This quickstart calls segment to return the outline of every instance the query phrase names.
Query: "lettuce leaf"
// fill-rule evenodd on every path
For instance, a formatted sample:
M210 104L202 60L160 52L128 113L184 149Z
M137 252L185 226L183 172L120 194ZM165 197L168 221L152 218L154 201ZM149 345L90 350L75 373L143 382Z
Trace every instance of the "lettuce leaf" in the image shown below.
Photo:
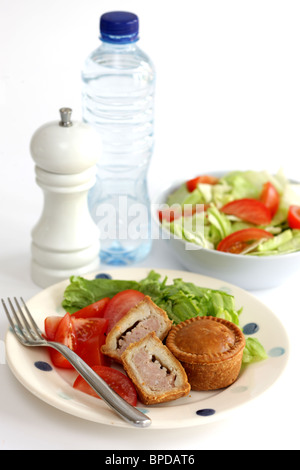
M208 315L225 318L238 325L239 323L239 316L242 310L236 310L234 297L222 291L199 287L192 283L187 283L180 279L176 279L170 284L167 283L167 278L161 280L161 275L152 270L147 277L139 282L135 281L118 280L110 279L98 279L88 280L82 277L74 276L70 277L70 283L64 291L64 297L62 303L63 308L71 314L80 309L105 297L112 297L117 293L124 290L131 289L137 290L151 297L153 301L160 307L166 310L169 316L175 324L195 316L201 316Z
M207 209L208 219L212 226L213 226L218 230L220 237L221 240L230 234L232 230L231 227L231 223L228 217L224 214L219 211L214 205Z
M101 279L88 280L82 277L76 276L72 276L70 279L70 283L64 291L64 298L62 302L62 305L65 310L71 314L90 304L94 303L103 298L107 297L111 298L116 294L121 291L129 289L134 289L138 290L139 284L134 281L121 280Z
M238 171L232 172L224 176L221 180L225 181L231 188L230 194L233 199L252 198L259 199L263 186L266 182L271 181L281 195L284 191L287 184L287 181L281 171L274 176L266 171L257 171L249 170L247 171Z
M258 338L250 337L246 339L246 345L243 354L243 365L246 365L264 360L265 360L269 357L268 356L264 348L261 344L257 339Z

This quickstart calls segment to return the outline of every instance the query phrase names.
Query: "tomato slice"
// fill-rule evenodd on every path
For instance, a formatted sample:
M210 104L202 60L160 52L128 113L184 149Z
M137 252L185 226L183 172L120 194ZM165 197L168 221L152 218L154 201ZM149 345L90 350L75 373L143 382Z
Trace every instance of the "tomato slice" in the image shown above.
M229 235L222 240L217 247L218 251L226 252L236 254L240 253L252 243L259 240L273 238L272 234L264 230L257 228L248 228L250 229L245 229L237 231Z
M176 206L177 207L171 207L158 210L158 215L160 222L164 221L168 222L172 222L177 219L179 219L182 215L182 209Z
M280 202L280 196L277 190L274 185L270 182L268 182L264 184L260 199L261 201L270 211L272 218L274 217L278 210Z
M187 188L189 192L193 192L197 187L200 184L209 184L214 185L218 183L219 182L219 178L212 176L206 175L202 175L187 181L186 184Z
M106 332L108 324L108 320L103 318L72 318L75 330L76 337L77 339L77 343L83 343L96 336L98 336Z
M68 347L73 351L75 351L77 347L77 341L75 327L70 314L66 313L64 317L63 317L58 325L55 335L54 341L64 344ZM74 367L57 351L51 348L50 351L50 356L54 366L60 368L65 368L70 369Z
M108 319L100 318L74 318L70 314L66 314L63 318L55 316L47 317L45 321L45 333L48 340L52 341L56 341L66 345L80 356L89 365L107 365L110 361L101 353L101 347L105 342L108 323ZM63 368L72 368L68 361L57 351L50 349L50 356L53 363L56 367Z
M270 210L260 201L255 199L247 198L243 198L245 199L240 199L230 202L221 208L221 212L222 212L228 215L233 215L245 221L258 225L267 225L271 222L272 218Z
M136 406L137 402L137 393L133 384L127 376L121 372L115 369L105 366L96 366L91 368L110 386L110 387L132 406ZM74 389L79 390L92 396L98 398L100 398L96 393L87 383L83 378L79 375L76 379L73 385Z
M44 323L45 333L46 338L50 341L54 341L55 340L55 336L58 326L62 319L62 317L60 316L50 316L46 318Z
M110 363L109 359L102 353L101 348L105 343L106 339L105 331L103 333L97 336L92 337L86 341L79 343L76 352L87 364L91 367L98 365L103 365L108 366Z
M108 321L107 319L99 318L74 318L74 315L71 315L71 319L75 330L77 341L87 341L91 337L102 334L103 331L107 329ZM45 319L45 332L46 338L50 341L55 341L56 332L61 321L63 317L55 316L50 316Z
M104 318L108 319L108 325L107 332L109 332L115 325L130 309L134 307L144 299L144 294L138 291L130 289L120 292L113 297L110 301L105 310L103 317Z
M177 208L171 209L173 208L168 208L158 211L158 214L160 222L164 221L171 222L178 219L182 217L192 217L194 214L203 212L207 210L210 206L210 204L188 204L184 206L180 210Z
M290 206L288 214L288 223L290 228L295 229L300 229L300 206L295 205L291 205L293 206Z
M110 300L111 299L107 297L100 300L92 304L87 306L76 312L72 314L72 317L77 318L92 318L96 317L99 318L103 316L104 311Z

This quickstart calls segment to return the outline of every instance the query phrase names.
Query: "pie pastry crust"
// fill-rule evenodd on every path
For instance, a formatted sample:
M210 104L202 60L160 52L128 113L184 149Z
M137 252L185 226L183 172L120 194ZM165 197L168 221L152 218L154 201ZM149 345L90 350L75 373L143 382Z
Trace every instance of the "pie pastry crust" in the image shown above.
M231 322L220 318L212 317L197 317L189 319L173 327L167 337L166 344L175 357L181 362L187 374L192 390L214 390L227 387L236 381L241 369L243 353L245 346L245 339L241 329Z

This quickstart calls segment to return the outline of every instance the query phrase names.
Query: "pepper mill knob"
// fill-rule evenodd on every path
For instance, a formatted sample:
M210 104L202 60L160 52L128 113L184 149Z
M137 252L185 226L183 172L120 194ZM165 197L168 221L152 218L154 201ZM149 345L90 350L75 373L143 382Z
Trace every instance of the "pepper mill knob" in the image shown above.
M72 126L71 116L72 112L72 109L70 108L61 108L60 111L61 120L59 124L63 127L68 127Z
M68 108L60 108L60 120L48 123L40 127L34 134L31 140L30 149L35 165L36 181L43 191L44 195L44 205L40 219L32 231L32 239L31 250L32 254L31 275L34 282L44 288L75 275L83 275L99 269L100 236L98 228L95 224L89 212L87 196L89 189L94 185L96 178L96 164L101 156L102 142L98 133L90 126L84 122L71 121L72 110Z

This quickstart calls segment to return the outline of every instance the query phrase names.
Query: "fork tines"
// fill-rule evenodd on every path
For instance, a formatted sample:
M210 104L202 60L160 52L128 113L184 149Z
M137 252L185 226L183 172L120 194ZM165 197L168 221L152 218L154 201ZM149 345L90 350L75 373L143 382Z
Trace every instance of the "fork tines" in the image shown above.
M20 298L23 308L22 310L20 303L15 296L14 298L15 306L10 298L7 299L10 309L7 306L4 300L2 298L1 300L3 307L12 329L19 339L29 341L34 341L41 338L41 333L33 318L28 309L22 297ZM24 311L26 312L26 317L24 312Z

